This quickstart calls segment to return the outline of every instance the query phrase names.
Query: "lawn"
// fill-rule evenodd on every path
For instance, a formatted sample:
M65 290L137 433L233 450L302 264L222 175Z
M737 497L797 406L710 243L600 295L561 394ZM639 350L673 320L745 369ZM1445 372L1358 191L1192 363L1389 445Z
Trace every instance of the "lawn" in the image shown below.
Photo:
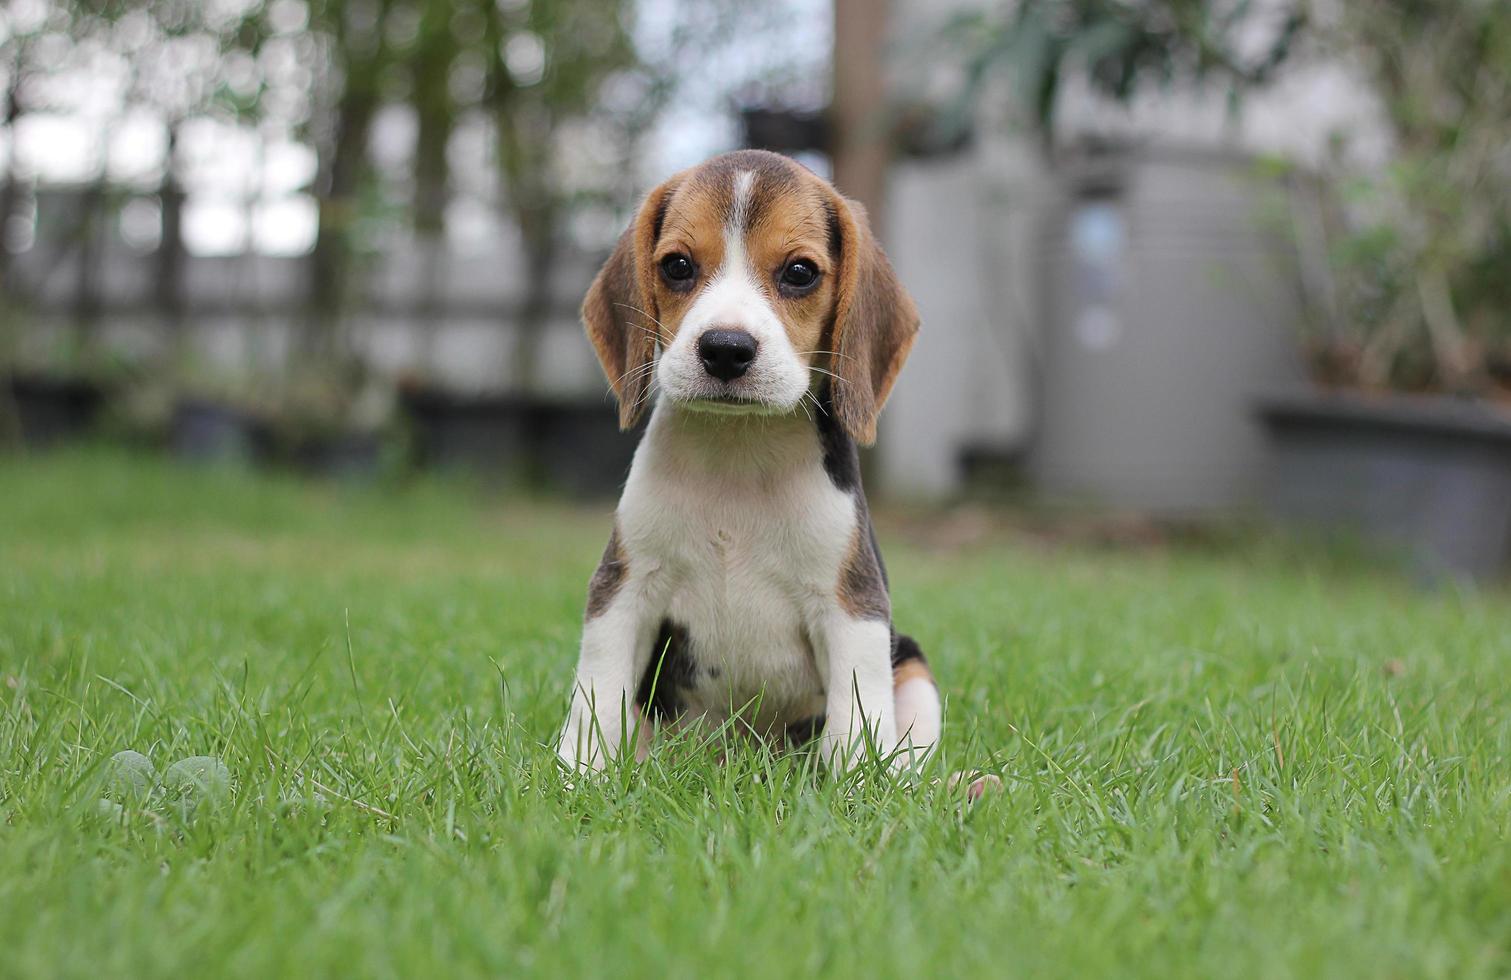
M978 520L980 534L929 532L936 522L910 514L881 521L899 623L928 649L948 699L943 767L998 771L1007 791L968 808L946 791L878 776L840 782L805 755L685 745L600 781L566 788L548 746L564 711L585 587L608 527L606 507L583 510L434 484L347 490L96 452L0 463L0 976L589 975L672 977L739 975L1507 976L1511 963L1511 594L1416 591L1386 571L1258 536L1196 546L1097 547L1051 542ZM213 756L228 768L229 789L132 795L110 757L133 748L160 773L182 757Z

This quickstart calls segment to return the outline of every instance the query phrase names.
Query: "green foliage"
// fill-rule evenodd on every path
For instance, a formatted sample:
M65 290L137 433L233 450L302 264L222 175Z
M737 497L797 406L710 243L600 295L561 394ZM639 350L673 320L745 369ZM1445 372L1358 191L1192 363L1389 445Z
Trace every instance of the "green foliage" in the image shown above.
M1343 319L1317 341L1334 379L1357 384L1481 393L1511 388L1511 229L1511 10L1497 0L1428 3L1421 0L1365 0L1341 6L1336 18L1319 26L1319 37L1332 53L1364 68L1386 112L1394 140L1392 161L1382 171L1359 176L1345 164L1334 164L1335 177L1348 188L1346 212L1333 226L1333 253L1339 274Z
M0 940L7 976L690 976L853 975L1496 977L1511 971L1511 847L1507 846L1511 743L1511 595L1418 594L1364 567L1257 541L1238 551L1078 551L993 534L969 546L910 543L882 520L898 618L926 647L948 697L944 767L1000 771L1007 792L968 809L952 794L878 776L850 784L825 777L810 757L688 744L568 790L548 747L564 713L587 582L609 517L517 502L481 504L442 486L356 491L109 456L73 456L0 467ZM228 793L217 806L179 807L151 776L195 755ZM143 755L118 789L113 756L131 748Z
M1083 72L1097 91L1126 103L1141 86L1184 81L1223 80L1235 96L1245 88L1266 83L1285 60L1307 20L1301 6L1259 9L1249 0L1215 2L1211 0L1023 0L955 18L945 35L967 51L967 97L974 97L983 81L1004 65L1013 79L1015 100L1041 132L1050 132L1064 79L1073 72ZM1244 52L1239 36L1258 28L1268 38L1262 52Z

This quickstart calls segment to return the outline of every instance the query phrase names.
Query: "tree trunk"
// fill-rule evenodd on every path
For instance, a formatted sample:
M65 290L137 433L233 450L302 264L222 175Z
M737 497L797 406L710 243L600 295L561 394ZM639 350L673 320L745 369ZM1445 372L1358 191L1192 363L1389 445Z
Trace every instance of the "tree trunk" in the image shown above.
M445 210L449 201L447 149L452 130L449 97L446 87L446 72L450 58L434 54L417 69L416 104L419 114L414 173L413 222L423 270L418 321L421 343L420 360L426 371L432 368L440 313L438 299L445 248Z
M298 344L290 345L306 358L323 359L334 357L340 349L340 322L350 285L352 250L351 234L358 207L358 196L376 100L372 94L349 84L338 105L335 132L320 199L317 239L310 258L309 303L310 319Z
M78 267L74 309L79 354L87 359L96 352L102 309L102 298L100 294L104 238L102 231L107 205L105 178L102 173L88 187L82 195L80 219L77 228L78 241L77 254Z
M185 303L182 280L186 254L182 231L185 194L178 180L176 151L179 137L179 122L169 126L163 178L159 190L161 214L161 236L155 259L154 297L167 334L167 354L169 364L177 368L185 349L184 324Z
M509 212L519 227L524 248L525 283L515 326L517 337L509 372L512 390L526 395L535 392L541 334L548 322L552 299L552 280L558 244L559 201L557 188L552 184L553 166L551 140L553 121L547 108L511 99L512 89L503 89L495 104L500 174Z
M12 294L8 287L11 262L10 252L4 241L10 220L15 214L20 195L20 184L16 176L17 168L18 142L15 137L16 125L23 113L20 101L20 79L25 63L25 50L18 52L10 77L4 100L3 117L0 122L11 134L9 158L5 172L0 178L0 302L4 302L8 311L9 298Z
M511 365L511 389L519 394L532 395L538 390L539 354L544 331L549 325L553 299L553 273L556 262L557 244L554 208L547 207L520 219L524 248L525 284L516 325L516 338Z
M19 413L15 405L10 376L19 345L20 324L14 290L10 281L11 255L4 238L8 235L10 219L16 212L20 189L16 173L17 142L14 137L15 125L21 114L18 93L18 76L22 61L19 55L4 100L4 117L1 121L11 134L11 152L5 172L0 175L0 370L3 386L0 390L0 446L17 446L21 440Z
M880 238L885 222L885 180L891 153L890 135L885 114L885 83L883 51L887 35L886 4L868 0L834 0L834 30L833 160L835 183L841 192L865 205L873 231Z

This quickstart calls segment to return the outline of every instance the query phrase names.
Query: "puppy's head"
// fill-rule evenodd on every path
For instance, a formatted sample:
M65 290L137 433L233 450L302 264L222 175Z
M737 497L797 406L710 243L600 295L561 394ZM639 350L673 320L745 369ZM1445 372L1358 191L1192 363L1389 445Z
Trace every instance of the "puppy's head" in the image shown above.
M689 410L716 413L791 413L808 393L832 378L832 402L839 421L857 442L872 443L878 414L916 336L919 316L870 231L862 208L805 168L781 156L758 150L726 154L676 175L652 191L589 290L583 306L585 326L619 402L621 428L634 426L656 386L664 397Z

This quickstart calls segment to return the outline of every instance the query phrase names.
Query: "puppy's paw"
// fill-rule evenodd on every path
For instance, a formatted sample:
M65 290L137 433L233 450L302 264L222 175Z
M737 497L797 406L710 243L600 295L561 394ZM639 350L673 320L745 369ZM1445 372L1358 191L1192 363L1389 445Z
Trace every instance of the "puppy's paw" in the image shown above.
M828 770L832 773L841 775L856 767L864 756L864 739L857 735L852 737L848 732L826 732L821 735L818 745L819 754Z
M952 793L958 790L961 785L965 783L965 799L968 804L974 803L988 795L1004 792L1004 784L997 774L959 771L951 775L946 784L946 789Z
M569 726L558 741L557 754L559 766L568 777L579 776L590 778L604 771L605 754L599 741L591 736L585 737L577 726Z

